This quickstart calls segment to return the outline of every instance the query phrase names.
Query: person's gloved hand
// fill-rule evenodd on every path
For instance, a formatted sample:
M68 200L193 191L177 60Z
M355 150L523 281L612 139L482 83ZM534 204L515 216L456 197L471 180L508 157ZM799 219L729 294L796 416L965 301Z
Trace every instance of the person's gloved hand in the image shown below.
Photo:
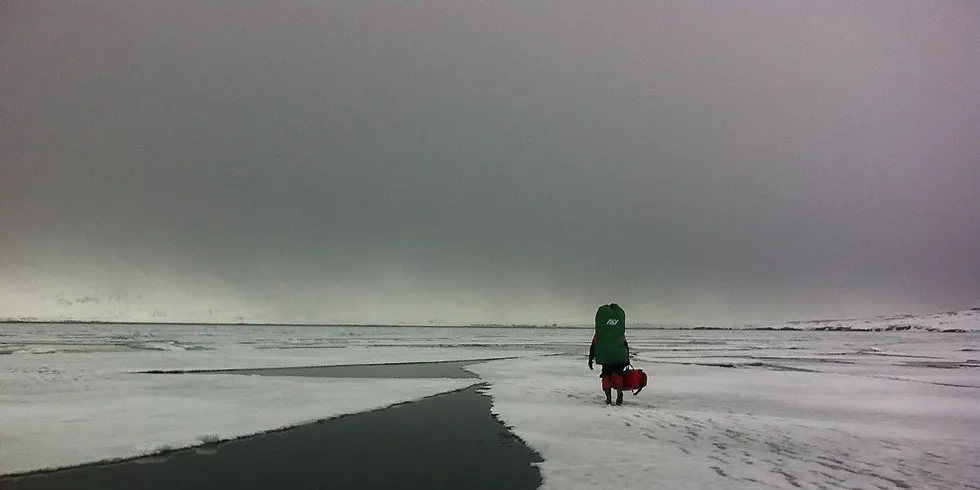
M593 370L593 359L590 358L588 361L588 366L590 370Z

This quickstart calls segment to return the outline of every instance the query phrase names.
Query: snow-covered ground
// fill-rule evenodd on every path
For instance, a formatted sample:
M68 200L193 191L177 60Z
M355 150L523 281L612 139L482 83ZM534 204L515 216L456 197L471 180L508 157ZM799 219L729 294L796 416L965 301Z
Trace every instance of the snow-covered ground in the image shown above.
M359 347L474 347L478 348L499 347L518 349L533 349L540 345L552 345L556 342L571 341L576 345L581 344L581 338L589 334L576 329L510 328L381 327L355 326L323 327L307 326L242 326L220 325L196 326L156 324L117 324L109 326L97 324L0 323L0 353L106 352L111 351L182 351L248 349L267 349L280 350L293 349Z
M474 359L514 356L518 359L481 362L468 368L489 383L495 413L547 460L541 464L546 489L573 489L610 485L623 490L634 488L979 488L980 467L980 333L821 331L672 330L634 329L629 332L636 365L650 372L650 386L638 396L627 395L624 407L604 406L596 371L588 371L585 360L590 331L579 329L360 327L216 327L212 326L0 324L0 379L0 474L120 457L249 434L389 405L467 386L477 380L424 379L360 380L203 375L183 376L139 374L142 370L247 368Z
M943 332L966 331L980 331L980 307L969 310L948 312L936 314L919 316L909 315L886 316L863 319L831 320L822 320L795 322L771 326L767 328L842 331L938 331Z
M495 361L469 368L490 382L495 412L519 437L541 452L546 461L541 464L545 489L586 489L606 487L624 490L656 488L687 489L736 488L865 488L966 489L980 480L980 395L975 388L952 388L923 383L819 373L672 365L651 366L650 386L636 396L627 393L622 407L604 405L595 376L582 376L582 359L545 357L508 361Z
M436 379L366 380L202 374L189 375L143 374L138 371L281 367L476 359L516 354L508 351L489 352L469 349L423 348L418 349L353 347L344 349L290 349L282 350L234 348L193 351L94 352L82 353L14 354L0 356L0 475L128 457L169 449L199 445L204 441L223 440L306 423L311 421L375 409L469 386L479 380Z

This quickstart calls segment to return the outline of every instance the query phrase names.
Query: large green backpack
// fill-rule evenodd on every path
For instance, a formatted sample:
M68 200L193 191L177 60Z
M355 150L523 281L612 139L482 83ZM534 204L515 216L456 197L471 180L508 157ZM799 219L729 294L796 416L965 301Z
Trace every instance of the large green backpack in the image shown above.
M629 362L628 348L626 344L625 333L626 322L624 310L616 303L600 306L597 310L595 318L595 333L594 337L595 353L595 362L599 364L625 364Z

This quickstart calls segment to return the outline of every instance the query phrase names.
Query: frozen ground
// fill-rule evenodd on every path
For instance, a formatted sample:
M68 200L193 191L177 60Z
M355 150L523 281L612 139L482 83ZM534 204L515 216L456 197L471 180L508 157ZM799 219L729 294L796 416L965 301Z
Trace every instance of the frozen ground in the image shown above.
M198 444L201 439L233 437L410 400L471 384L472 380L346 380L205 375L181 376L136 374L139 370L239 368L520 357L477 364L469 368L489 382L496 414L547 460L541 466L547 489L572 489L611 485L616 488L863 488L979 489L980 465L980 334L919 331L879 332L700 330L633 330L629 333L637 365L649 371L651 386L621 407L604 407L596 374L584 365L590 331L578 329L440 328L108 326L0 324L0 372L0 474L130 455L165 447Z
M689 489L730 488L956 489L975 488L980 477L980 395L975 388L956 388L903 381L821 373L676 365L651 366L651 385L637 396L626 394L623 407L605 407L595 378L583 379L581 358L545 357L477 365L469 368L490 382L495 414L528 444L541 452L546 461L541 466L545 489L617 488L622 490L654 488Z
M764 326L760 328L793 329L821 331L923 331L954 332L958 331L973 332L980 331L980 307L963 311L956 311L920 316L908 315L886 316L863 319L837 320L833 319L795 322L771 326Z
M169 375L138 373L147 370L186 370L358 364L488 358L488 352L469 349L423 348L418 349L353 347L344 349L275 349L221 348L202 351L98 351L83 353L11 354L0 357L0 475L121 458L238 437L350 413L365 411L469 386L479 380L431 379L388 380L361 380L293 377L283 378L215 374ZM501 350L493 355L515 354Z

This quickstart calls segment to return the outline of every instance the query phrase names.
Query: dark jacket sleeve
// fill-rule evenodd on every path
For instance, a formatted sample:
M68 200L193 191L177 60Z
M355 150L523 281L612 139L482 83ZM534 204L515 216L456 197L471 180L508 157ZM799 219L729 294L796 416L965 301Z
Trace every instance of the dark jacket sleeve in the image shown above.
M593 337L590 344L589 353L589 359L590 361L594 359L595 355L595 338L593 335Z

